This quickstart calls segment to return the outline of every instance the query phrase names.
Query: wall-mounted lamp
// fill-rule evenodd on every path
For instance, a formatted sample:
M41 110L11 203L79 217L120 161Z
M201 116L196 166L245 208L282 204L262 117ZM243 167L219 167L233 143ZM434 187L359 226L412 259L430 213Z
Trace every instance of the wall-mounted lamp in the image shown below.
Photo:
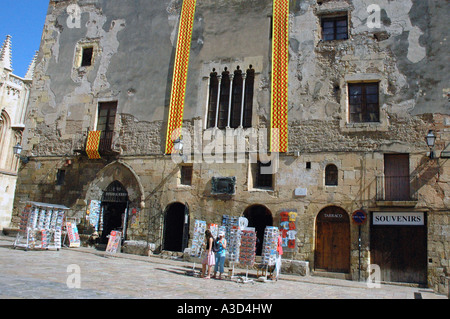
M430 159L434 159L434 154L433 149L435 144L436 136L435 136L433 131L431 130L430 129L426 137L426 141L427 145L430 149L430 153L429 157Z
M13 152L15 156L16 156L25 164L29 162L29 157L23 156L21 156L21 153L23 149L21 145L18 142L13 148Z
M183 154L183 150L184 144L182 135L181 135L176 139L175 139L173 143L174 145L174 150L180 155L183 162L187 162L188 158L187 159L187 155Z
M179 138L178 136L178 138L174 140L173 145L174 143L174 149L180 153L181 156L182 154L183 146L183 142L181 134Z

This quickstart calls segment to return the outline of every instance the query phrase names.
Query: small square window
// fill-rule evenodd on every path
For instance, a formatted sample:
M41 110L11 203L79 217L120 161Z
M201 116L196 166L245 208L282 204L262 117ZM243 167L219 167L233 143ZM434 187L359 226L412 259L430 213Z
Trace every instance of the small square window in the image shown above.
M273 189L273 174L268 174L267 172L270 168L273 162L263 163L259 161L255 164L255 168L253 184L254 188L269 189Z
M348 18L346 14L345 16L333 17L321 17L322 34L322 38L324 41L339 40L343 40L348 39Z
M93 47L84 47L82 53L82 57L81 66L83 67L87 66L91 66L92 62L93 54Z
M186 185L191 186L192 184L193 167L191 166L181 166L180 174L180 184L182 185Z

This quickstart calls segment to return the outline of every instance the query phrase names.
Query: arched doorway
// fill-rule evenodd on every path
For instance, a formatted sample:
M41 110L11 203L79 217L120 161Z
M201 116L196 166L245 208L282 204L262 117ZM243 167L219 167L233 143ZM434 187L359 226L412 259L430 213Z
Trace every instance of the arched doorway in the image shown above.
M107 236L114 230L124 231L124 222L127 218L128 196L128 192L120 182L116 180L110 184L102 194L101 205L103 226L102 227L102 235L100 241L102 244L106 244L108 240Z
M252 205L245 210L243 215L248 219L248 227L254 227L256 231L257 237L256 251L256 255L261 255L264 236L264 233L266 226L273 226L273 218L272 214L268 208L262 205Z
M350 227L349 216L345 210L336 206L330 206L321 210L317 216L316 223L315 267L316 270L323 270L331 272L337 272L348 273L350 270Z
M189 234L189 210L187 205L178 202L168 205L165 212L164 223L163 250L181 252L187 247L188 238Z

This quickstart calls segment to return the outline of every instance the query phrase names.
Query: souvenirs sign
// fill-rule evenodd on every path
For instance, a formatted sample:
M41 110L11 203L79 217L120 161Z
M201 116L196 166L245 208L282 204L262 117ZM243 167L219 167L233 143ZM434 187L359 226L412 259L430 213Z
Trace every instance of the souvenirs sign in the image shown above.
M405 225L414 226L420 226L424 225L424 212L372 212L373 220L373 225L398 225L407 226Z

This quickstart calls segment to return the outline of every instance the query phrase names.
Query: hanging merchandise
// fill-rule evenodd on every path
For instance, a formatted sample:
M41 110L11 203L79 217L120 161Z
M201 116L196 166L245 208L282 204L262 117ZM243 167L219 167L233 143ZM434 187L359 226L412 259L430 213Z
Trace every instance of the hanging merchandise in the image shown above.
M194 257L200 257L202 252L202 245L204 241L205 232L207 227L207 225L205 221L197 220L195 220L194 227L194 231L192 243L191 248L191 256Z
M69 208L61 205L57 205L35 202L27 202L27 203L21 215L21 218L19 224L19 230L14 243L14 248L19 247L25 248L25 250L36 248L45 249L54 248L58 250L61 248L61 230L65 213ZM20 242L25 239L25 243Z
M241 230L246 228L248 225L248 219L244 217L239 217L238 222L239 227Z
M89 206L88 210L86 214L90 224L94 227L95 231L98 231L99 227L99 223L101 206L101 201L97 200L91 200Z
M130 226L132 229L136 229L139 228L140 216L140 209L134 208L132 208L131 211L131 219Z
M282 245L283 249L287 248L289 252L289 250L294 250L296 241L295 239L297 234L296 227L296 220L297 214L296 210L292 209L290 210L285 210L280 213L280 229L282 236Z
M246 266L251 266L255 263L256 241L256 232L254 228L246 228L240 231L240 238L239 261L240 264Z
M269 266L271 266L275 265L277 254L278 236L279 232L278 227L271 226L267 226L265 230L263 243L262 254L262 264Z

